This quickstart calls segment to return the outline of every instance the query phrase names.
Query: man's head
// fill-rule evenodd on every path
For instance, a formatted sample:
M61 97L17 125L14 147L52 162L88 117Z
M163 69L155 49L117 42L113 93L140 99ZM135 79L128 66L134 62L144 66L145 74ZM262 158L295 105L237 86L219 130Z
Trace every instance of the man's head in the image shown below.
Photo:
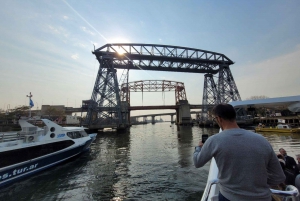
M235 121L236 117L236 113L232 105L228 104L219 104L215 106L212 111L212 115L216 117L220 117L226 120L231 121Z
M236 117L236 113L232 105L228 104L217 104L212 110L212 114L216 122L218 123L222 130L224 130L223 127L224 127L224 123L228 122L231 123L235 123Z
M285 150L286 149L280 148L279 151L283 156L286 156L287 154Z

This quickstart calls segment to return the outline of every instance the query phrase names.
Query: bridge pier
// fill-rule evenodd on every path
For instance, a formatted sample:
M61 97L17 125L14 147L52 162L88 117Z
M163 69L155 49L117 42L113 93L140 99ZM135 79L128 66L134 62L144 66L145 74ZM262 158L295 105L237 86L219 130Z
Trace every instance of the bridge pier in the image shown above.
M174 124L174 121L173 116L175 115L171 115L171 124Z
M147 116L146 116L144 117L143 118L143 122L145 123L146 122L147 124Z
M155 124L155 116L151 116L152 118L152 124Z
M177 121L179 125L191 125L191 119L190 106L187 100L180 100L179 103L178 115L177 120L179 121ZM176 113L177 115L177 111L176 109Z

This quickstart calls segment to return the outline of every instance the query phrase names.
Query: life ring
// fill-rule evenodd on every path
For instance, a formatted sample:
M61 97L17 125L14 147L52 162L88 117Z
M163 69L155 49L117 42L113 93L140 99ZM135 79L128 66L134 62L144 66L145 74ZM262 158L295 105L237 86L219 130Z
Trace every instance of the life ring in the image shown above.
M31 135L28 139L28 141L31 141L29 142L33 141L34 137L32 136Z

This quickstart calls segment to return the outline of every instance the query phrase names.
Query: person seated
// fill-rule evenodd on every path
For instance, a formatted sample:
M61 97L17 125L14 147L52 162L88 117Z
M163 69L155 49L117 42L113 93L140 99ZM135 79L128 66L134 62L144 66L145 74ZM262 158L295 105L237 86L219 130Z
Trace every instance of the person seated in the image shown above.
M286 176L285 185L295 185L295 180L296 176L295 176L294 172L287 168L286 167L286 163L284 159L284 156L281 154L277 154L277 157L279 161L285 175Z
M280 148L279 150L280 154L284 157L285 162L285 166L287 170L288 169L295 174L295 176L299 174L299 170L295 160L293 157L288 156L286 151L284 150L286 149Z

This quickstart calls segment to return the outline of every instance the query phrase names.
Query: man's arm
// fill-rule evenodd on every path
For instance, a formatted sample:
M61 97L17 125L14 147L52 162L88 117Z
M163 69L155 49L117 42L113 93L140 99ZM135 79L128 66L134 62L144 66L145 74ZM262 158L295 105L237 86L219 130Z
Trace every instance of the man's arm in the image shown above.
M211 144L211 138L209 138L204 144L200 141L198 146L195 147L195 150L193 155L193 159L195 167L198 168L204 166L212 157L212 150L210 150Z

